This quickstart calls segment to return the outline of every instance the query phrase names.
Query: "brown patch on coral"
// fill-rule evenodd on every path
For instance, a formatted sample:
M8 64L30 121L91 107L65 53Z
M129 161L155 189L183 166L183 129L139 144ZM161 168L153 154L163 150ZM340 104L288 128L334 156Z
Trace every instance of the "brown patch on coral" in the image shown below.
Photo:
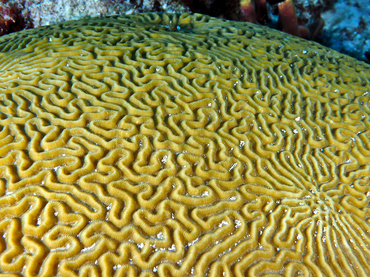
M240 20L240 0L230 0L226 1L222 0L182 0L182 2L190 8L194 12L201 13L217 17L233 20Z
M279 14L279 21L280 29L284 32L298 37L309 38L309 32L307 28L301 25L300 27L299 22L299 20L298 20L296 11L294 5L293 0L285 0L285 1L278 4Z
M4 0L2 0L0 4L0 35L8 34L14 32L33 27L32 26L32 23L24 18L21 13L21 9L15 5Z
M253 23L258 23L257 19L255 3L254 4L254 0L241 0L240 4L241 14L242 14L241 19L243 21L245 21Z
M268 10L272 9L272 13L278 16L278 22L275 27L283 32L307 39L315 39L317 35L322 29L324 25L324 21L319 17L314 21L309 24L302 18L297 16L297 12L293 0L240 0L240 6L241 20L264 25L270 25L271 19Z

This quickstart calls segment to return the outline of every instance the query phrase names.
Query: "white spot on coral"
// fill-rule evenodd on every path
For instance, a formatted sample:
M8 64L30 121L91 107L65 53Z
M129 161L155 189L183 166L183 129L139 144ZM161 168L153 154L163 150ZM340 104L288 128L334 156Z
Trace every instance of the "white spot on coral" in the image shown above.
M223 220L223 221L217 226L221 228L222 226L229 225L229 223L228 222Z
M161 160L162 163L165 164L167 163L168 156L166 155L164 155Z

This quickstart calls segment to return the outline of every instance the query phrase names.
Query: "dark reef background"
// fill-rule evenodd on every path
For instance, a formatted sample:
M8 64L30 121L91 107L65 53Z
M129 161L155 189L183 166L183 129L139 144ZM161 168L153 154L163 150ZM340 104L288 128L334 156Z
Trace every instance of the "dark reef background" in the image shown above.
M363 61L370 63L370 0L226 0L97 0L0 0L0 35L6 34L24 29L47 25L67 20L77 19L85 17L136 13L143 12L196 12L227 19L241 21L250 21L275 28L306 38L316 41L324 45ZM297 29L292 31L291 25Z

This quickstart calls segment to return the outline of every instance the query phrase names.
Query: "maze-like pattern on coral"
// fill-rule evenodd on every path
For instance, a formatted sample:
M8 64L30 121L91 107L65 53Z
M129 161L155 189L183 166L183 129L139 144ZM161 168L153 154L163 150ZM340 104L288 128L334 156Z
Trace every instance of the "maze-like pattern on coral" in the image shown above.
M0 273L17 276L262 276L269 274L288 276L370 276L370 147L369 66L313 43L256 25L222 20L200 15L141 14L132 16L90 19L25 31L0 38Z

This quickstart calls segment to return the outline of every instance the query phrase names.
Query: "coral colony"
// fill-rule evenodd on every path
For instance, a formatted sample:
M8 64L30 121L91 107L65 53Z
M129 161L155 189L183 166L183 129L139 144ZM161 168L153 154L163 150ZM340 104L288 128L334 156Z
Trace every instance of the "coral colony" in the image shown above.
M0 37L0 272L8 276L249 276L370 276L370 227L369 223L370 159L370 66L313 42L252 23L229 21L199 14L172 14L144 13L137 15L91 18L18 32Z

